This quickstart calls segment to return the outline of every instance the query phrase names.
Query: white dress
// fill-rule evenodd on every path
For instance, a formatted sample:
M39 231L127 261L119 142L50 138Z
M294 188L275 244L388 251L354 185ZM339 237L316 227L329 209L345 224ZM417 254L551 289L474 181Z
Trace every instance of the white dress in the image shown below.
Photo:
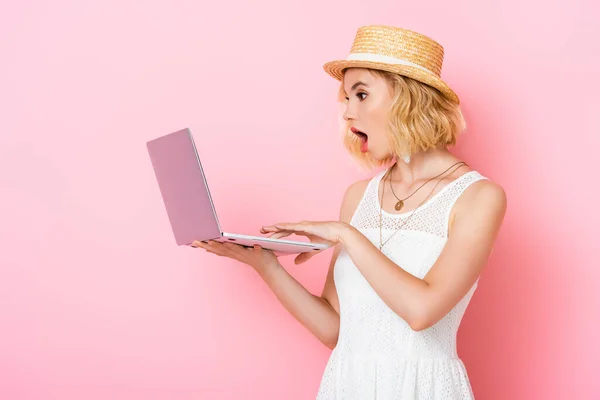
M347 252L343 248L334 266L334 278L340 305L340 328L338 341L325 368L317 396L317 400L384 399L422 400L473 399L473 394L465 366L457 354L456 345L457 330L469 302L477 286L477 281L462 300L444 317L428 329L415 331L383 302L353 263ZM425 276L440 254L447 240L448 220L451 208L458 198L469 185L486 177L473 170L462 175L442 188L425 202L411 218L412 210L399 214L382 213L382 235L384 243L409 217L409 222L384 245L382 252L403 269L420 278ZM350 223L378 247L379 243L379 206L378 190L379 184L386 170L375 175L370 181Z

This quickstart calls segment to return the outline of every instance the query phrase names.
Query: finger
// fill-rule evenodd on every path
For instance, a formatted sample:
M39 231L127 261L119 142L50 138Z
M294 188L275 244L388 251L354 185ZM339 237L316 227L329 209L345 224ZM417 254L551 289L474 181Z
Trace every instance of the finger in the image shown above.
M294 230L297 228L297 224L291 223L280 223L273 225L273 227L279 230Z
M315 254L318 252L314 252L310 251L312 252L305 252L296 257L294 261L295 264L300 264L305 262L309 259Z
M280 222L282 223L272 224L274 225L263 226L262 229L268 232L278 231L285 230L294 230L296 229L298 224L296 223Z
M205 241L194 240L192 243L192 246L206 248L211 246L215 244L216 243L220 243L213 240L209 240Z
M305 258L304 253L300 254L302 255L297 256L294 260L294 264L298 265L306 261L306 256Z
M210 240L206 243L204 243L202 247L208 252L214 254L221 256L223 256L223 250L222 244L215 241Z
M216 254L223 255L227 255L230 251L229 243L224 243L212 240L209 240L207 244L205 244L205 248Z
M265 226L261 227L260 232L262 233L275 232L280 231L280 228L279 228L274 225L267 225L269 226Z
M229 242L223 242L215 240L209 240L208 243L209 247L220 248L235 246L236 244Z
M312 251L301 254L302 256L303 254L303 258L301 262L304 262L316 255L326 250L312 250Z
M208 243L203 242L199 241L194 241L191 246L191 247L198 248L208 249L209 247Z
M226 242L225 242L221 245L225 252L227 252L233 254L240 254L241 252L245 252L247 249L247 247L236 243Z
M309 221L304 220L297 223L280 223L273 226L280 229L280 230L300 232L310 232L311 228L313 225L313 223Z
M294 232L275 232L268 236L270 238L277 239L279 238L288 236L292 234Z
M217 255L230 258L241 262L242 253L246 251L245 247L234 243L226 242L219 242L215 241L209 244L207 251L212 252Z

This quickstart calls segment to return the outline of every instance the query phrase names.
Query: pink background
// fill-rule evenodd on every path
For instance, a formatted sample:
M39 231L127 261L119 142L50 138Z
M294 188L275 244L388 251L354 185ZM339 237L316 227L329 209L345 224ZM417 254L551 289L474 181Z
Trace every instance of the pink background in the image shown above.
M598 127L600 30L595 20L600 10L591 0L504 1L306 1L293 3L277 1L200 2L38 1L4 3L0 15L0 263L0 399L314 399L329 351L285 311L251 268L195 249L176 247L145 148L145 141L189 125L195 135L223 226L230 230L257 235L260 225L282 221L336 219L343 193L348 184L367 176L345 153L338 134L337 82L322 72L322 63L346 56L359 25L394 24L423 32L442 43L446 51L443 75L461 96L469 128L455 152L507 190L510 206L495 249L459 333L459 349L478 399L600 399L600 346L596 341L600 320L600 274L596 241L600 238L596 165L600 131ZM297 267L283 257L285 267L314 294L321 292L331 251Z

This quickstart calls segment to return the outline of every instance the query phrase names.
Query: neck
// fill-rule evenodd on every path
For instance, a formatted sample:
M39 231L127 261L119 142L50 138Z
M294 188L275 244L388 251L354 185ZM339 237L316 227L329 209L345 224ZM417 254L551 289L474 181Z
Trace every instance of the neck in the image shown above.
M392 181L401 181L407 184L424 179L429 179L441 173L459 160L443 147L442 149L434 149L423 152L419 152L412 155L409 163L405 162L402 157L398 156L395 158L396 160L392 167Z

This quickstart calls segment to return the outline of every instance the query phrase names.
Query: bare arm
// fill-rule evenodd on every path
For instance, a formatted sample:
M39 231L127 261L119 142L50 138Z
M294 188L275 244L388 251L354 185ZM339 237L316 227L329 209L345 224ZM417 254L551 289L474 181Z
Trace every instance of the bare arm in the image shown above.
M258 270L259 274L267 284L287 311L288 311L304 326L310 331L324 344L328 347L333 349L336 346L339 329L339 314L326 299L312 294L292 276L277 262L272 265L262 269ZM336 248L332 257L331 264L333 265L339 252Z
M486 265L505 214L507 202L504 190L493 182L484 182L473 184L457 202L458 210L449 231L449 239L437 260L423 279L410 274L393 262L365 237L351 226L345 228L341 241L354 263L383 301L415 330L423 330L433 325L451 310L472 286Z
M267 284L282 304L299 322L313 333L323 344L332 349L336 346L338 338L340 321L339 316L339 303L337 293L333 279L333 267L342 248L341 243L334 247L323 291L320 297L310 293L277 262L258 270L259 274ZM366 188L367 181L359 181L348 188L343 199L339 217L340 221L349 222Z

